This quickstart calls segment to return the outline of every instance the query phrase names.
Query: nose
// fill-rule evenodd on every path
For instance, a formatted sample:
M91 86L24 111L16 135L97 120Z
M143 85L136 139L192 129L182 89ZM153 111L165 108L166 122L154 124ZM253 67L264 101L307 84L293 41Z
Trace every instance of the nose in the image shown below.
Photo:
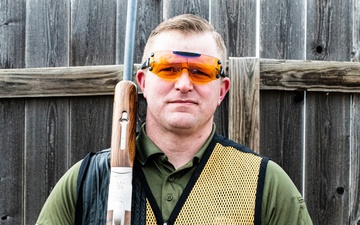
M187 92L192 90L193 88L193 84L190 78L189 74L188 69L184 68L181 72L181 76L176 80L175 87L178 90L182 92Z

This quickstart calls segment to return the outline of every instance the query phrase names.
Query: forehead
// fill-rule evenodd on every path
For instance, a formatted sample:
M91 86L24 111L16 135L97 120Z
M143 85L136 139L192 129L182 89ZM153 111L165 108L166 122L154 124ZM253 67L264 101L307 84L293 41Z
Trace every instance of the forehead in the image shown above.
M177 51L194 52L209 55L217 58L221 58L220 52L218 50L216 42L214 38L210 32L199 34L196 33L184 34L177 31L168 31L159 34L155 37L151 46L149 49L150 52L157 51L170 50Z

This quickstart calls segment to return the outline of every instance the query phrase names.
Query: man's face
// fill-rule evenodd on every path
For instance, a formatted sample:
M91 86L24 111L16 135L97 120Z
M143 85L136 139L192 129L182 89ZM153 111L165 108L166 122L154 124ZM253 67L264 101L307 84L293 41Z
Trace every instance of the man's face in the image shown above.
M221 103L230 86L230 82L228 78L217 79L204 84L193 83L190 78L187 70L182 70L180 77L171 81L164 80L147 69L138 71L137 76L138 83L148 104L146 121L148 125L156 124L159 129L164 129L174 132L187 134L212 126L213 116L217 106ZM190 52L200 53L218 58L221 58L214 39L210 33L184 35L175 31L170 31L159 34L156 38L150 50L152 52L167 50Z

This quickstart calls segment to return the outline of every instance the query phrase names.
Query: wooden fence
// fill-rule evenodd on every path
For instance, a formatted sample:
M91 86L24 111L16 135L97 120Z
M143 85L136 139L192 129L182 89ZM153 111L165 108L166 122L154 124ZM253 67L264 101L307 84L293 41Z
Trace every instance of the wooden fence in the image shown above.
M314 224L360 224L360 167L360 118L359 71L360 45L360 0L316 0L312 1L296 0L289 1L277 0L138 0L138 9L135 60L139 64L146 39L153 28L165 18L184 13L198 14L208 19L223 36L229 51L229 71L232 81L232 89L223 105L219 109L215 117L218 132L247 144L272 159L284 168L304 195ZM42 204L56 182L68 168L90 151L96 151L109 147L110 141L113 86L121 77L125 32L126 0L89 1L77 0L0 0L0 209L0 225L34 224ZM146 103L141 99L138 114L139 122L144 120ZM259 75L236 76L241 73ZM257 58L237 59L244 56Z

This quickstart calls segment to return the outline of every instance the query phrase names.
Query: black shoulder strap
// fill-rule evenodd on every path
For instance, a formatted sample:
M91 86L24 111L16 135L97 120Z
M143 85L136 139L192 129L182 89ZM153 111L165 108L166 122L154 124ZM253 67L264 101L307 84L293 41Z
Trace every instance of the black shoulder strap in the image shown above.
M266 172L267 165L269 160L267 157L263 157L261 162L260 167L258 181L256 196L256 205L254 219L254 224L261 224L261 217L262 203L264 187Z
M85 179L85 175L88 169L89 164L91 156L92 156L96 153L91 152L86 155L81 164L78 176L77 183L77 198L75 212L75 222L74 224L80 225L82 224L83 204L82 205L83 199L82 188L83 180Z

